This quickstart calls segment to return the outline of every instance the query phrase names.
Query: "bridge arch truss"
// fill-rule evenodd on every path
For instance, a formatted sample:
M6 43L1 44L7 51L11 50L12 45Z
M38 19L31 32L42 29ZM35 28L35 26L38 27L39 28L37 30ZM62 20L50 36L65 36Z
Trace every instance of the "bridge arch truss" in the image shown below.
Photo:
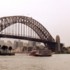
M40 39L49 41L54 42L55 40L54 39L48 31L44 26L34 19L30 17L24 16L7 16L9 17L4 17L0 18L0 32L6 28L16 23L21 23L25 25L26 25L32 29L37 33L40 38Z

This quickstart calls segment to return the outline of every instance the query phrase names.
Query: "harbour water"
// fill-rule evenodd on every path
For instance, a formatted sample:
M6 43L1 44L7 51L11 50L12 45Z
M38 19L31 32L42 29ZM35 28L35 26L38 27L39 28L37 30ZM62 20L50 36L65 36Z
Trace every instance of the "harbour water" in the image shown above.
M23 54L17 54L14 56L0 56L0 70L70 70L70 54L54 54L53 56L49 57L38 57L30 56Z

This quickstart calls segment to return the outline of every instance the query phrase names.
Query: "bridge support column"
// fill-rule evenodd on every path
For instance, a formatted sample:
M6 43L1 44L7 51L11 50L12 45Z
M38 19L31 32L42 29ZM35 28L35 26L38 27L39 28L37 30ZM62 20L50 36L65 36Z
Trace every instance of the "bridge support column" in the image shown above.
M57 34L56 39L56 44L57 42L55 52L57 53L61 53L60 41L60 38Z

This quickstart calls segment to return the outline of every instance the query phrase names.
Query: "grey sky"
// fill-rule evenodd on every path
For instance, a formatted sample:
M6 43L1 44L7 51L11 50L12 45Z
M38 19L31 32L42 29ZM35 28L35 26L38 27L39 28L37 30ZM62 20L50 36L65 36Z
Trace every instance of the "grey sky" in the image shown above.
M65 43L66 46L70 45L70 30L69 32L70 28L70 0L0 0L0 17L6 16L17 15L22 15L32 17L38 21L42 24L43 24L55 39L56 35L60 35L61 39L61 42Z

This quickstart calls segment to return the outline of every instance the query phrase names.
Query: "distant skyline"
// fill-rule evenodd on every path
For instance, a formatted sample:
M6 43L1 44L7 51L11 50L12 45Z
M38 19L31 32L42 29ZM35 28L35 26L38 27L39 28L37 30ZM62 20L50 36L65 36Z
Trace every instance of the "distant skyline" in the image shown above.
M70 28L70 0L0 0L0 17L7 16L19 15L32 17L33 18L40 22L50 33L55 39L57 34L58 35L59 35L61 39L61 42L65 44L66 46L70 46L70 30L69 32Z

